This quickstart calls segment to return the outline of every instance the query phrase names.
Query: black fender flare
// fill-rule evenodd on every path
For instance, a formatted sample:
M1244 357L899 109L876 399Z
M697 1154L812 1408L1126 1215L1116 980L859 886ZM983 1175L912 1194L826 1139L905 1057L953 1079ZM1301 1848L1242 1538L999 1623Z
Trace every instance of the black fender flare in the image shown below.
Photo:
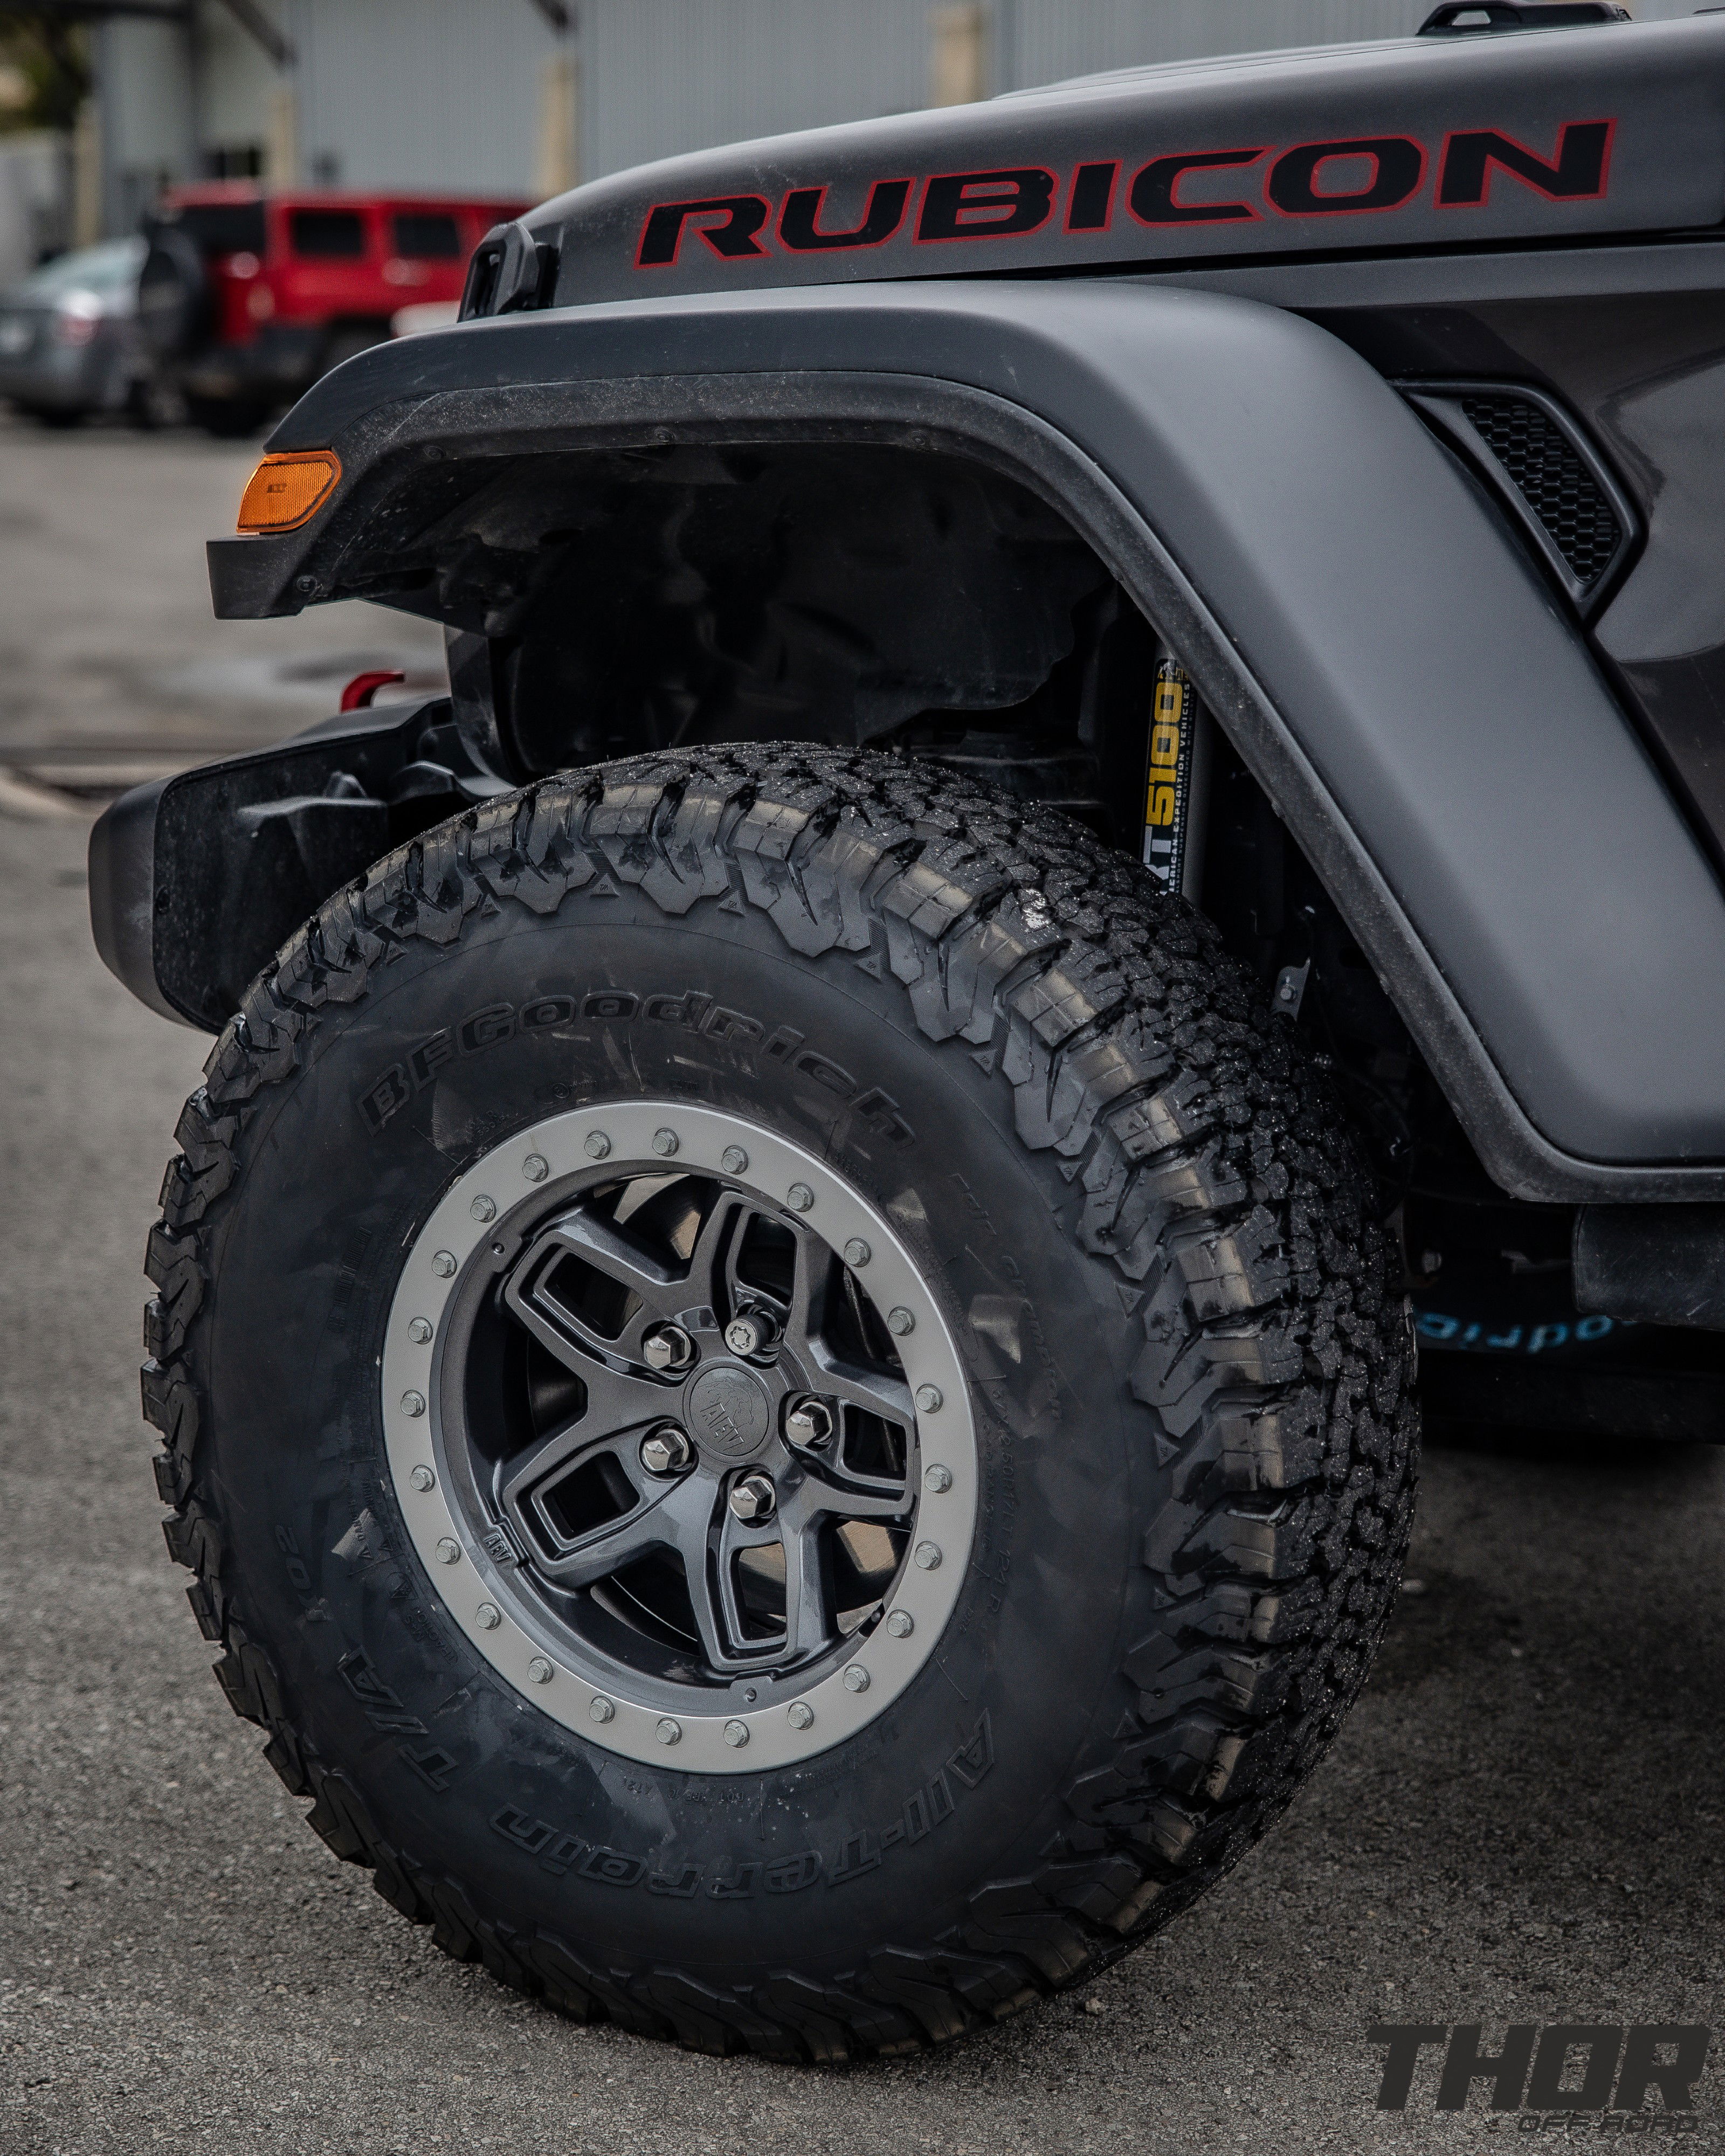
M281 613L362 588L403 536L388 516L391 491L411 461L642 440L885 437L962 448L1020 476L1065 512L1162 629L1336 900L1497 1183L1514 1195L1547 1201L1658 1200L1725 1195L1725 897L1702 850L1573 623L1497 516L1392 388L1327 331L1259 302L1125 280L929 281L606 304L473 322L367 352L312 390L276 431L272 449L336 447L346 475L330 509L300 533L211 543L216 610L228 618Z

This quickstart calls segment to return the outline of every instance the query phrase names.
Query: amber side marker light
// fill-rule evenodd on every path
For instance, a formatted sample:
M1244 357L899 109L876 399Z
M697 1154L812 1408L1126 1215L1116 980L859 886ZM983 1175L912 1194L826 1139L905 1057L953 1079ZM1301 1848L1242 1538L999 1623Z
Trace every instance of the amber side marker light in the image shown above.
M238 528L241 532L277 532L292 529L309 521L324 504L341 479L341 461L332 450L268 454L260 462L247 484L239 512Z

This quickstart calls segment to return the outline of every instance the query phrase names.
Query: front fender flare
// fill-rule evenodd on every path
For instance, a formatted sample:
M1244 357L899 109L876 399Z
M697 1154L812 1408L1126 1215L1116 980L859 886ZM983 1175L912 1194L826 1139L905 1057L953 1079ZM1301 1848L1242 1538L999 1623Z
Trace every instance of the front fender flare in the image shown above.
M281 424L272 448L337 447L347 475L330 510L300 533L211 546L218 613L269 614L359 588L388 559L390 492L414 461L641 441L883 437L962 448L1014 473L1059 506L1162 629L1343 911L1497 1183L1530 1199L1656 1199L1725 1195L1725 902L1710 865L1572 623L1497 518L1393 389L1336 338L1295 316L1253 301L1127 281L940 281L598 305L472 323L368 352L321 382Z

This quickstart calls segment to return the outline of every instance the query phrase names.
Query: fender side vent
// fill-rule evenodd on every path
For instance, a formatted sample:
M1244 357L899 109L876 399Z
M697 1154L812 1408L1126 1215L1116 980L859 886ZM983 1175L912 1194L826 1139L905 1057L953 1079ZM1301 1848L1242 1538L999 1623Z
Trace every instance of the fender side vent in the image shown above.
M1522 398L1471 394L1460 398L1461 409L1498 459L1579 582L1584 588L1592 586L1611 564L1623 541L1623 529L1607 498L1568 439L1541 408Z
M1635 511L1620 488L1566 411L1543 392L1484 382L1401 384L1411 401L1494 487L1570 598L1584 613L1596 611L1626 562L1638 532Z

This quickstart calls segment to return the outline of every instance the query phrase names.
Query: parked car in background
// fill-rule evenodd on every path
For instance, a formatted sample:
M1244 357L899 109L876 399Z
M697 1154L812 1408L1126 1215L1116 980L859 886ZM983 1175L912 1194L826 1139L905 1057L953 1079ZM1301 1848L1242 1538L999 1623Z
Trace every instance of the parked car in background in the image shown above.
M339 362L390 336L392 319L403 306L459 302L469 256L490 228L521 214L521 203L480 198L317 192L262 193L253 183L224 182L171 189L147 228L148 253L141 279L141 317L146 344L184 393L191 418L218 435L250 433Z
M54 259L0 293L0 398L52 424L75 424L92 412L129 408L143 421L152 417L153 362L140 336L137 308L140 275L147 254L143 239L130 237L78 249Z

